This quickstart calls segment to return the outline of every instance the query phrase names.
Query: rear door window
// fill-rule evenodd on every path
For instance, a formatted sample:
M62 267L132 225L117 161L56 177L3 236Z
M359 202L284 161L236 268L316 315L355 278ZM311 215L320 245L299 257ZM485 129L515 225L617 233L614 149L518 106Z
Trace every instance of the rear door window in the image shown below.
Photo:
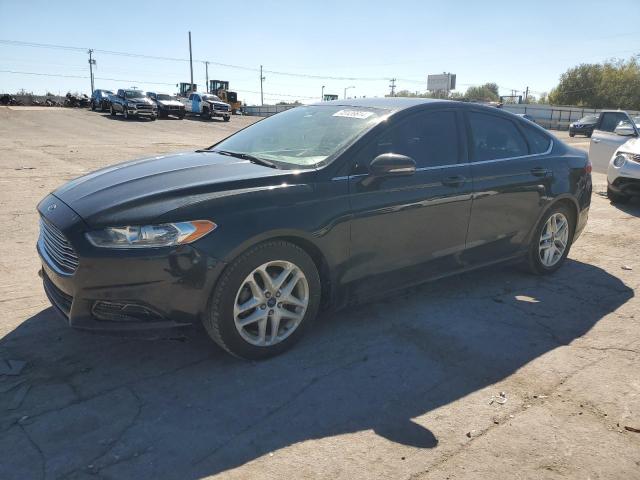
M477 112L469 112L468 117L471 130L472 154L472 158L474 162L524 156L529 154L528 147L525 139L516 126L511 120L494 115Z

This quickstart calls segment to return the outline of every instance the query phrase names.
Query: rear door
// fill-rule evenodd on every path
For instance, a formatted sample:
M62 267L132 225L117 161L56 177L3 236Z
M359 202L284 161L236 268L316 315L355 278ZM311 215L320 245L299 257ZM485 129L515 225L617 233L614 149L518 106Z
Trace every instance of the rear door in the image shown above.
M467 112L472 175L474 186L473 202L464 258L468 265L482 265L517 254L524 248L527 235L541 213L543 202L553 180L553 164L550 154L552 147L551 138L534 126L502 114L471 110Z
M627 122L635 129L634 123L626 112L603 112L592 134L590 143L589 154L589 158L595 168L601 172L606 172L609 161L617 149L631 137L614 133L616 128L621 122Z
M344 283L356 282L351 292L367 296L378 291L413 283L425 278L441 275L459 268L459 256L464 249L470 211L472 190L469 165L460 160L466 157L466 146L461 142L462 118L455 108L414 114L389 126L375 138L359 154L356 174L350 176L350 200L353 213L351 235L351 265L342 278ZM374 178L367 174L369 162L382 153L394 153L409 156L415 160L417 169L413 176Z

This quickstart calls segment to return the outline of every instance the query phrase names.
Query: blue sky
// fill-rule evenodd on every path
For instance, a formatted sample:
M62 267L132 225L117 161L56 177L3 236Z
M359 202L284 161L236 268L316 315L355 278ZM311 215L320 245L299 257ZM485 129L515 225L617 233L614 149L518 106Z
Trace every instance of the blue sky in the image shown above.
M265 73L265 103L298 98L306 102L320 97L322 84L326 93L342 94L349 86L348 96L382 96L390 91L388 78L396 77L398 90L425 91L427 73L456 72L459 92L469 85L496 82L505 94L528 87L536 94L553 88L564 70L582 62L597 62L612 57L627 58L640 52L640 0L618 0L610 12L602 1L541 1L520 3L511 1L453 2L418 0L376 1L308 1L154 2L28 1L0 0L0 40L43 43L175 58L188 58L188 30L192 32L194 58L255 69L262 64L267 71L331 77L358 77L354 80L310 78ZM78 91L89 92L87 53L81 51L27 47L0 43L0 92L22 89L36 93ZM96 80L96 88L138 87L147 90L174 92L176 83L189 80L189 62L146 59L96 52L96 77L115 80ZM227 80L247 104L260 103L258 71L209 65L209 78ZM203 63L194 62L194 82L203 88L205 72ZM5 70L71 76L67 78L6 73Z

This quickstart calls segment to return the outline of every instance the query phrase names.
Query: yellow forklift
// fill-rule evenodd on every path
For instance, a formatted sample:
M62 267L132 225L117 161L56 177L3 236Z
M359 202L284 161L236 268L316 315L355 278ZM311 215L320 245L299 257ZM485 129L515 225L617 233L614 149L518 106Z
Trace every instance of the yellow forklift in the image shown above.
M209 92L216 95L223 101L230 105L232 114L236 114L241 108L241 103L237 97L237 93L229 90L229 81L210 80L209 87Z

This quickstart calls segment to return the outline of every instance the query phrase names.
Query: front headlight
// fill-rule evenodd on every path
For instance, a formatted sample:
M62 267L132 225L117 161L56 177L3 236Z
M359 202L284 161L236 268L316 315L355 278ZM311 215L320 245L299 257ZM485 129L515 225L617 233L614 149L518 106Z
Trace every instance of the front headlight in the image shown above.
M217 224L207 220L196 220L198 221L183 222L154 225L110 227L85 233L86 237L93 246L104 248L147 248L172 246L194 242L217 228Z
M126 105L127 108L136 108L136 104L135 103L127 102Z
M622 153L618 153L615 157L613 161L613 165L617 168L621 167L625 164L627 160L626 155Z

